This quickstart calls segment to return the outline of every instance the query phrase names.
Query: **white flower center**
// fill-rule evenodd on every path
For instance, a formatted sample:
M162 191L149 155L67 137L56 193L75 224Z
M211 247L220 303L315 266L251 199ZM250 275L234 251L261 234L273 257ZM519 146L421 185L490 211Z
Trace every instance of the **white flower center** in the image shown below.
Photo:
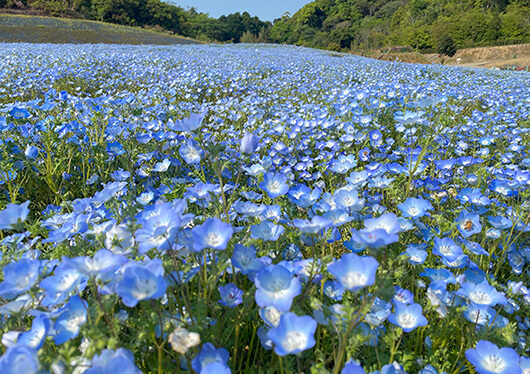
M282 345L287 352L292 352L296 350L303 350L307 345L307 336L301 332L295 331L291 331L287 333L282 341Z
M131 292L133 296L136 300L143 300L150 296L154 294L157 288L157 285L154 279L146 279L136 283Z
M504 372L504 370L506 366L506 362L502 359L499 357L495 355L489 355L483 360L483 365L485 369L491 372L498 373Z
M397 320L398 320L400 326L404 328L413 328L415 325L416 319L412 314L408 313L402 313L397 316Z
M207 242L209 246L217 246L221 244L222 242L222 236L217 233L209 233L207 236Z
M367 279L366 275L358 272L350 272L341 278L341 282L346 289L351 289L357 287L366 285Z
M469 294L469 299L473 302L484 305L490 304L491 300L490 296L487 293L479 291L476 291Z

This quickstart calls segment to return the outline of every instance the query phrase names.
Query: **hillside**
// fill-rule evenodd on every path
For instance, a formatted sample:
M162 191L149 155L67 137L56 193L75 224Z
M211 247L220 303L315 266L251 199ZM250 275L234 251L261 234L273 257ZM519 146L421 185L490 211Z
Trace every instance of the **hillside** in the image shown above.
M287 15L275 22L270 34L273 42L301 45L340 51L352 50L356 51L382 49L392 46L410 46L415 50L427 53L436 51L442 40L449 38L458 49L475 47L525 43L530 42L530 2L526 0L315 0L302 8L292 16Z
M82 44L86 43L131 44L135 45L140 44L169 45L174 44L199 44L196 40L136 28L93 21L60 18L4 14L0 14L0 42L56 43L67 43Z

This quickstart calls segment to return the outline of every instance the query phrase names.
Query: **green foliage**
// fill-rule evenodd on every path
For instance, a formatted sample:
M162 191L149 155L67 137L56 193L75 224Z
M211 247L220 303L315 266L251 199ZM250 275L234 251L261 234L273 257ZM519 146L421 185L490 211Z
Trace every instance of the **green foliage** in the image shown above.
M409 1L389 0L315 0L305 6L292 16L276 20L271 31L271 41L337 50L337 44L342 52L350 49L361 50L382 49L391 45L410 46L419 51L432 52L439 48L440 41L447 36L452 38L457 48L479 46L496 45L499 41L530 42L530 6L526 0L486 0L464 1L449 0L441 2L430 0L413 0Z
M439 39L437 45L437 53L451 57L455 55L457 50L456 44L451 36L447 35Z

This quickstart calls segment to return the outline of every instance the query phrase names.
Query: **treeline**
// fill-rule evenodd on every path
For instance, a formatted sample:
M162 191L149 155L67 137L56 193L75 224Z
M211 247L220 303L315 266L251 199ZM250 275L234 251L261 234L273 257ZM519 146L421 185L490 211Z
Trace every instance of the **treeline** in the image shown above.
M454 43L454 47L459 48L530 42L530 0L317 0L306 5L291 17L287 16L275 22L271 32L271 40L275 42L301 45L336 50L360 50L383 49L392 46L409 46L420 51L433 52L440 49L452 49L448 44Z
M265 42L293 44L339 51L381 49L398 46L408 46L423 52L443 51L449 53L459 48L530 42L530 0L316 0L308 4L291 16L288 12L273 22L263 22L257 17L251 17L247 12L230 14L216 19L198 11L194 8L184 9L178 5L157 0L0 0L0 8L39 10L55 16L82 18L133 26L152 28L205 41L234 42Z
M197 12L195 8L185 9L177 5L157 0L0 0L0 8L16 10L23 12L39 11L52 16L79 18L119 24L123 25L150 28L206 41L233 42L264 42L269 41L268 34L273 25L269 22L263 22L257 17L252 17L246 12L232 14L215 19L204 13Z

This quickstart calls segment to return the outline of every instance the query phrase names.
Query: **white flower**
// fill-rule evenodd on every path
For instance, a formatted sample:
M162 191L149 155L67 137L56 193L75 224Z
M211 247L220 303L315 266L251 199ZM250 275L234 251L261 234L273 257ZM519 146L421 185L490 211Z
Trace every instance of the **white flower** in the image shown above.
M185 354L189 348L194 347L200 344L200 335L194 332L190 332L183 328L176 328L169 336L169 342L173 350L181 354Z

